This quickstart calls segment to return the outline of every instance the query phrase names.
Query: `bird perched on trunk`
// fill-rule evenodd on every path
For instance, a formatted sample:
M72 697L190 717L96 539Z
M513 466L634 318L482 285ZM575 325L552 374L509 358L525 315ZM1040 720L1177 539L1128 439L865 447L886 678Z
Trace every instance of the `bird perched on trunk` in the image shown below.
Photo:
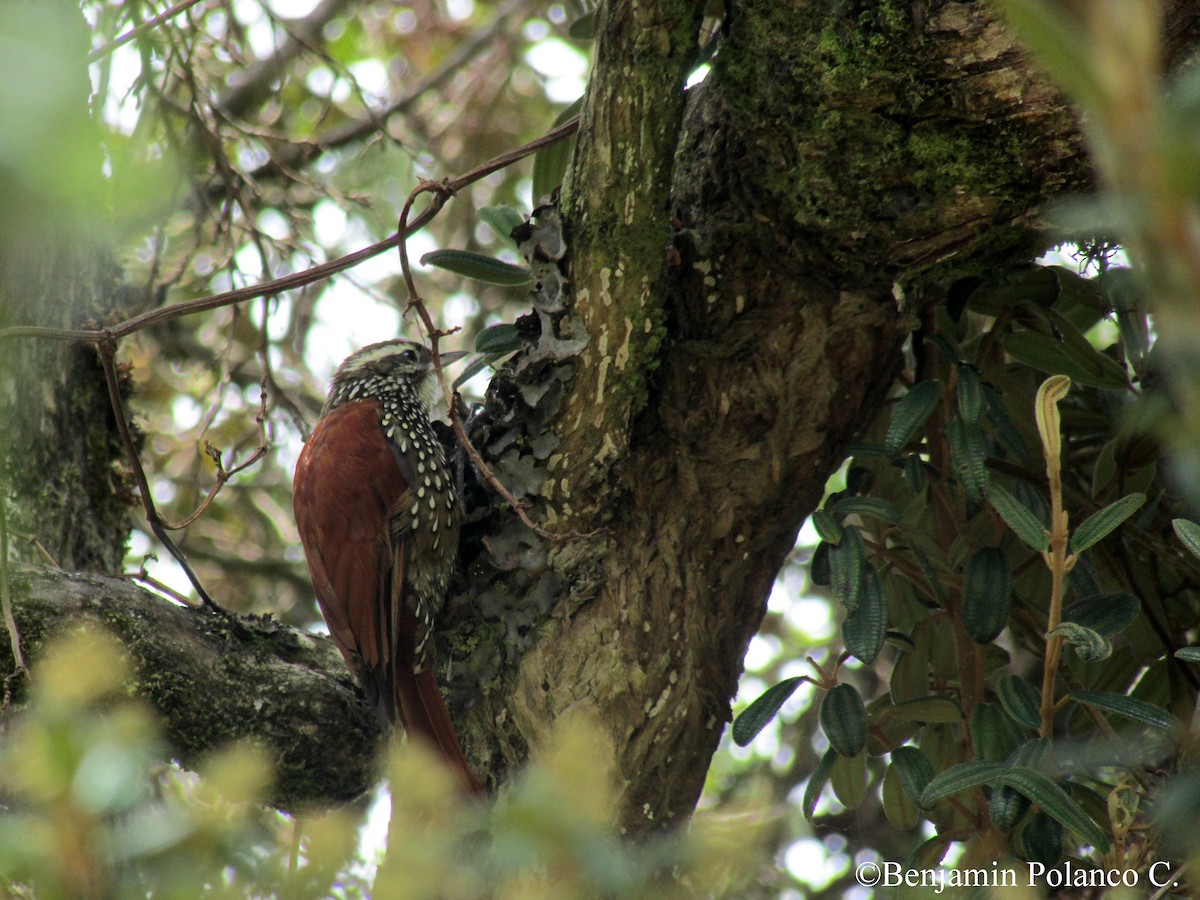
M461 516L454 481L430 422L429 403L433 392L432 357L428 348L406 340L391 340L366 346L347 358L336 371L321 415L299 458L294 477L293 510L319 604L333 640L362 685L385 729L398 719L411 737L429 742L455 772L468 794L483 791L465 760L436 681L432 632L456 560ZM465 354L445 353L440 358L446 363Z

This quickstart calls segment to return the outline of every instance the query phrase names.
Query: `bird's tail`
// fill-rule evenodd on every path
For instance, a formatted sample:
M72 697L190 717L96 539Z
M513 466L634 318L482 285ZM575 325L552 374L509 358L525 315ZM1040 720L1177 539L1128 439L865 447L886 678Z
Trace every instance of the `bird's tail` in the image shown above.
M456 775L464 792L472 796L481 796L485 791L472 771L459 744L451 719L445 706L432 666L417 673L397 672L395 685L397 710L410 739L421 740L432 746Z

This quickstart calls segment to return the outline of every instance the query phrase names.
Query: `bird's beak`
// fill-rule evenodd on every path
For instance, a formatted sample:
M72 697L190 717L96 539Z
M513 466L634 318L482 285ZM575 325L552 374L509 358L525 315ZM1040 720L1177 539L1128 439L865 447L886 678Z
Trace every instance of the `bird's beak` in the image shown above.
M460 359L468 355L469 351L458 351L440 352L440 362L443 366Z

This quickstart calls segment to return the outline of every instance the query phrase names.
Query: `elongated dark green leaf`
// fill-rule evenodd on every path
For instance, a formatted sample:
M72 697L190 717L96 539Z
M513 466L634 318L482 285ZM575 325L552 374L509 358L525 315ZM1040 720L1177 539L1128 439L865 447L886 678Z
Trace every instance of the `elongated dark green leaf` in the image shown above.
M1200 559L1200 525L1187 519L1177 518L1172 521L1173 528L1177 536L1186 548L1196 557Z
M997 682L997 693L1002 706L1012 719L1030 730L1037 730L1040 726L1040 696L1038 690L1026 680L1016 675L1006 675Z
M831 588L835 599L845 607L848 613L853 614L858 606L862 586L865 563L865 549L859 529L853 525L844 527L841 541L829 550L829 561L831 577Z
M784 703L804 681L810 680L806 675L786 679L770 687L757 698L735 719L732 729L732 738L737 745L746 746L775 716Z
M531 273L526 269L475 252L453 249L440 249L424 254L419 261L423 264L432 265L481 282L507 286L512 286L530 283L533 279Z
M1043 772L1033 768L1017 766L1005 769L998 776L996 783L1012 787L1038 805L1044 812L1081 837L1091 845L1103 851L1108 849L1109 843L1103 831L1062 788Z
M830 560L830 552L833 545L822 540L814 551L809 567L809 576L813 585L819 587L832 587L832 576Z
M847 809L858 809L865 799L868 779L867 772L867 753L861 752L855 756L837 756L830 773L830 783L836 797Z
M894 504L881 498L865 496L847 497L838 500L834 505L834 511L838 517L843 517L853 514L861 516L865 515L872 516L892 524L898 524L902 518L900 512Z
M920 805L927 808L943 798L992 782L1006 767L1001 763L967 762L952 766L932 779L921 794Z
M1009 335L1004 340L1004 349L1018 360L1034 368L1052 375L1064 375L1077 383L1100 388L1118 390L1128 386L1128 377L1122 365L1093 347L1072 323L1052 309L1045 309L1041 314L1047 318L1057 334L1053 335L1033 330L1020 331Z
M959 414L965 422L972 423L978 422L986 407L985 397L979 372L975 367L968 364L959 364L957 371L956 403Z
M1016 749L1007 761L1008 766L1024 766L1034 768L1043 768L1049 756L1050 743L1049 738L1037 737L1027 740L1019 746Z
M993 787L989 803L989 815L994 826L998 829L1005 832L1009 831L1018 824L1030 807L1030 801L1021 793L1006 785L997 785Z
M562 184L570 164L576 141L572 135L538 151L534 157L532 180L532 196L535 207L551 196L554 190ZM564 123L579 112L583 98L579 98L557 116L554 122L555 127Z
M820 724L832 748L841 756L856 756L865 748L867 737L867 718L864 704L856 688L848 684L840 684L829 690L822 700L819 712Z
M936 406L941 396L941 383L935 379L918 382L895 404L884 442L884 452L891 457L897 456L918 433Z
M894 749L891 753L892 766L896 771L905 792L919 806L922 794L934 775L932 766L925 754L916 747L906 745Z
M990 385L983 385L986 401L985 414L995 433L1002 443L1027 465L1032 465L1033 457L1028 447L1008 412L1006 407L998 392Z
M825 509L818 509L812 513L812 523L819 537L824 541L835 546L840 542L842 534L842 528L838 520Z
M1060 823L1038 809L1030 818L1023 829L1015 836L1013 846L1020 857L1031 862L1037 862L1048 868L1055 865L1061 857L1064 837L1064 829Z
M1067 644L1072 646L1079 657L1089 661L1099 661L1110 657L1113 650L1111 641L1092 629L1077 624L1073 622L1064 622L1047 634L1047 637L1061 636Z
M926 723L954 723L963 721L962 709L953 700L939 696L928 696L900 702L885 710L884 715L897 717L907 721Z
M1109 593L1095 594L1073 603L1063 610L1062 619L1088 628L1107 638L1112 638L1129 626L1138 616L1141 606L1139 600L1129 592L1119 591Z
M838 755L831 746L823 755L814 770L809 777L802 800L802 811L805 819L811 822L823 787L828 781Z
M488 366L490 357L476 353L469 356L465 365L452 383L452 390L458 390L460 386L468 381Z
M516 325L505 323L488 327L477 334L475 345L476 352L483 354L502 354L512 352L519 349L521 345L519 333Z
M962 614L964 628L978 644L986 644L995 639L1006 626L1010 610L1012 593L1011 574L1007 555L1000 547L983 547L972 554L965 568Z
M1132 493L1110 504L1089 517L1075 529L1070 539L1069 549L1076 553L1084 551L1104 538L1117 528L1146 502L1146 495L1139 493Z
M887 620L887 602L878 573L868 564L863 571L863 582L857 609L844 620L842 627L843 641L847 650L864 663L869 664L875 660L883 646Z
M970 716L970 731L975 760L982 762L998 762L1007 761L1017 748L1021 735L999 704L983 702L976 705L972 710Z
M945 429L945 436L950 447L953 464L968 499L974 503L982 502L989 479L986 463L987 453L982 429L975 423L968 423L956 414Z
M504 205L482 207L478 211L479 217L501 238L506 242L515 247L517 242L512 236L512 230L525 223L525 217L515 209Z
M921 814L915 802L906 792L898 775L896 765L888 765L882 780L880 792L884 813L889 823L897 830L907 830L916 826L921 819Z
M1013 532L1034 550L1045 551L1049 545L1049 537L1043 525L1032 512L998 484L993 482L988 485L986 495L992 506Z
M1117 693L1085 691L1072 691L1069 696L1076 701L1100 710L1111 713L1167 731L1177 731L1181 726L1179 720L1163 709L1145 701Z

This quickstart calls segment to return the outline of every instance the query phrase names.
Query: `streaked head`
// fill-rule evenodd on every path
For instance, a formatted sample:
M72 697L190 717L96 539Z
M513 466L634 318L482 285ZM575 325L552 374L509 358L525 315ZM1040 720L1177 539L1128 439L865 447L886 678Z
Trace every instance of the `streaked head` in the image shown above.
M330 388L327 409L360 396L369 396L383 389L407 386L419 397L427 400L431 389L433 364L431 350L422 344L402 339L394 339L368 345L353 353L340 364L333 377ZM440 353L440 359L443 365L467 355L462 351Z

